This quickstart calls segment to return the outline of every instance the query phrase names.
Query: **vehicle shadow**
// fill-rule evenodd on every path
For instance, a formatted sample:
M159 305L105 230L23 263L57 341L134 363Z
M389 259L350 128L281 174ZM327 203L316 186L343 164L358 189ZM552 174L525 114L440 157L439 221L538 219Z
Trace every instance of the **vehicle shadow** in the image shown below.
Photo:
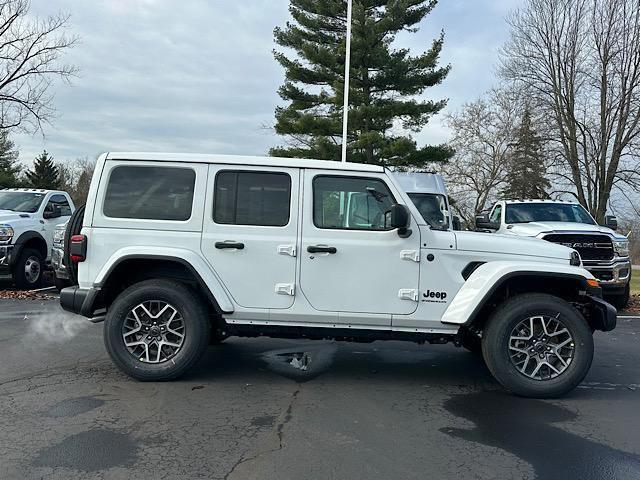
M335 381L345 381L350 383L361 380L375 379L397 384L422 382L434 385L472 386L493 389L501 388L492 378L481 357L451 345L417 345L400 342L376 342L369 344L353 344L344 342L294 341L267 339L231 339L220 345L210 348L201 362L188 375L189 380L204 381L233 376L243 379L258 375L266 379L274 375L287 378L299 383L307 382L319 377L329 377Z

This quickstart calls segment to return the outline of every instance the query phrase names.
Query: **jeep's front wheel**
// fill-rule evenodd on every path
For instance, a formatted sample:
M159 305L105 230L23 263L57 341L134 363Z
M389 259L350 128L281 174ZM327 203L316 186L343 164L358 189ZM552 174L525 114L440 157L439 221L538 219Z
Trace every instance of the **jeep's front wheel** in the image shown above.
M139 380L148 381L158 381L176 379L197 363L205 351L209 342L210 324L207 311L201 301L191 290L181 283L167 280L148 280L131 286L118 296L109 309L104 323L104 339L106 348L114 363L126 374Z
M551 398L563 395L575 388L585 377L592 363L594 347L591 329L582 315L566 301L550 295L542 294L526 294L509 299L497 309L489 319L482 336L482 349L486 364L493 375L502 385L517 395L536 398Z

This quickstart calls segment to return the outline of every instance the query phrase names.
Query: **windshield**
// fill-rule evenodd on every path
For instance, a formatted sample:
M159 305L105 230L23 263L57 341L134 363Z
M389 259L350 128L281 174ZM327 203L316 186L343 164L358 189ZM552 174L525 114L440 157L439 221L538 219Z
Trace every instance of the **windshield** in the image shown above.
M426 222L432 227L436 229L448 229L449 225L449 218L446 199L443 195L436 194L416 193L409 193L408 195Z
M0 192L0 210L7 210L28 213L33 213L37 212L43 200L45 195L40 193L20 192Z
M595 225L595 222L588 212L580 205L576 204L550 203L530 203L506 204L505 223L510 224L536 222L562 222L581 223Z

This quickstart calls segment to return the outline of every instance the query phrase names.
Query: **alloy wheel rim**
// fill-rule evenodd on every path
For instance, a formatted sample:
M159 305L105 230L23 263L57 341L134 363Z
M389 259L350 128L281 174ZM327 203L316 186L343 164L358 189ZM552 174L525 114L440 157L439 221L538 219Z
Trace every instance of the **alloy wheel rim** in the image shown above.
M169 303L159 300L148 300L137 305L128 312L122 327L122 336L126 347L129 353L138 360L144 363L163 363L173 358L179 352L183 345L185 336L185 322L179 311Z
M27 258L24 268L25 273L25 277L28 283L33 284L37 282L39 278L41 269L40 262L36 257L32 256Z
M554 317L541 315L526 318L517 324L512 330L509 340L509 354L512 363L521 374L531 379L541 381L549 380L557 377L567 370L574 357L575 351L575 343L571 334L558 315Z

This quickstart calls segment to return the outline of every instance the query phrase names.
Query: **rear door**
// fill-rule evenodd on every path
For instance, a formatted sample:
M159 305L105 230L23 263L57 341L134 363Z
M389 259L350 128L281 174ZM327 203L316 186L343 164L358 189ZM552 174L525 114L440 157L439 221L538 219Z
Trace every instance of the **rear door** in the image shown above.
M218 165L210 165L201 248L202 252L237 304L243 307L266 309L287 309L293 304L296 287L296 249L298 221L299 169L286 168Z

